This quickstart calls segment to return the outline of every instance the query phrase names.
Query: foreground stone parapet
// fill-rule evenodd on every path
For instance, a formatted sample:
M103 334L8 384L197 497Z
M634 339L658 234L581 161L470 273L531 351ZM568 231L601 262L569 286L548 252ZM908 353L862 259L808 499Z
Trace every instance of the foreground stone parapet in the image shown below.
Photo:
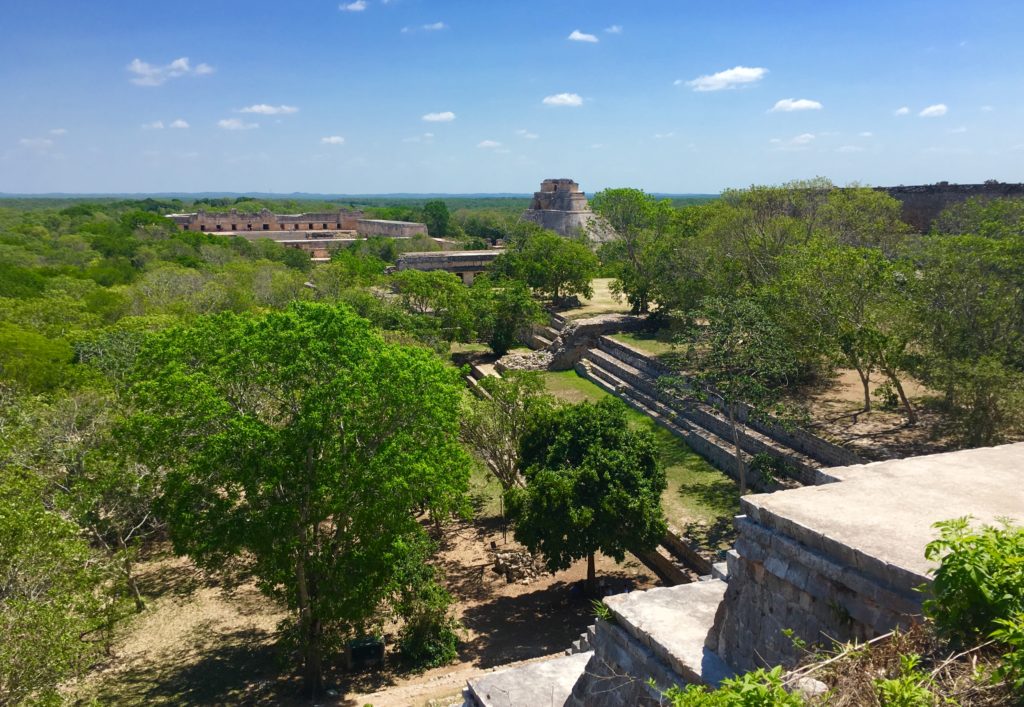
M560 707L566 703L574 685L582 674L587 663L592 655L591 651L577 654L562 656L498 671L469 682L464 696L468 707L530 707L551 705Z
M621 705L661 705L661 691L678 684L692 683L716 685L734 673L705 643L726 588L720 579L672 587L660 588L605 597L604 602L614 617L614 622L602 621L597 624L593 644L594 653L566 706L617 707ZM646 683L652 678L657 686L654 690Z
M763 665L792 665L802 656L782 630L789 630L808 643L870 639L910 622L920 611L925 594L918 589L930 583L930 564L924 559L924 547L936 537L935 522L970 515L979 523L992 523L1003 517L1024 521L1024 443L889 461L832 471L842 482L741 499L744 515L737 519L738 540L729 557L729 589L707 644L736 669L744 671Z

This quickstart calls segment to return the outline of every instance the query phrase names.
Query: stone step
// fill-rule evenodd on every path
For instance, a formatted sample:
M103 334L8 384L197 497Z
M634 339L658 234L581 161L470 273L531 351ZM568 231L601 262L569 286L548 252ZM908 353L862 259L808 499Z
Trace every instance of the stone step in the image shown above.
M475 707L521 707L539 705L563 705L570 695L573 687L583 672L593 652L582 652L572 655L555 657L495 672L469 681L465 693L466 703Z
M576 372L606 391L619 397L636 410L650 417L658 424L682 439L695 452L734 479L738 476L733 445L715 434L682 418L666 406L637 390L612 374L587 360L581 360L575 368ZM774 481L763 479L753 474L748 474L748 485L755 490L768 492L787 487L788 480ZM741 450L745 463L749 465L752 458L750 454Z
M640 391L646 396L657 400L671 410L724 439L731 440L732 426L725 415L712 405L698 401L684 401L665 391L660 390L654 378L617 357L613 353L599 349L589 349L584 358ZM740 424L738 428L740 445L743 450L751 454L766 453L783 460L794 469L793 479L805 484L812 484L819 464L809 457L744 424Z
M715 616L726 590L726 583L718 579L672 587L656 588L641 592L634 592L605 597L604 602L614 616L617 624L688 683L716 685L734 673L721 658L705 646L705 641L714 623Z
M544 336L535 333L529 336L528 342L531 347L536 350L546 349L551 345L552 341Z
M551 326L545 326L541 327L539 331L540 335L552 341L557 338L560 334L560 330L555 328Z

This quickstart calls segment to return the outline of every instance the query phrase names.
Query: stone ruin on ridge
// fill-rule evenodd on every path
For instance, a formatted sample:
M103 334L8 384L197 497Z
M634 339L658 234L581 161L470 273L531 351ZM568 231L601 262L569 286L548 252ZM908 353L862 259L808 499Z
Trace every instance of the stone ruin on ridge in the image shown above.
M571 237L584 233L594 242L601 243L614 239L617 235L606 222L591 211L585 193L580 191L578 183L570 179L544 179L539 192L535 192L530 206L523 214L523 218L564 236Z

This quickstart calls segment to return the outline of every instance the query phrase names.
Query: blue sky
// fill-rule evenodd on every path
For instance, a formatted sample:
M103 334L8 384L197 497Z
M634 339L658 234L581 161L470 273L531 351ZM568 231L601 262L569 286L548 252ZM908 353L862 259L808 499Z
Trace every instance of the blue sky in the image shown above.
M837 181L887 185L949 181L1024 180L1024 4L1015 0L904 1L558 0L291 0L144 2L140 0L0 0L5 41L0 46L0 192L66 192L247 191L343 193L426 192L531 192L546 177L573 177L588 191L623 185L670 193L701 192L822 175Z

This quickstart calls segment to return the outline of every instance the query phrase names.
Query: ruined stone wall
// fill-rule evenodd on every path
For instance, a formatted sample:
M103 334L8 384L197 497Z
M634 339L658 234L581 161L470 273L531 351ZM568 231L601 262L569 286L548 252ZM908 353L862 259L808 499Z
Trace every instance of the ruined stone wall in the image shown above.
M932 223L944 209L955 204L974 198L1024 197L1024 184L989 182L982 184L950 184L945 181L932 185L885 187L878 188L902 203L902 220L913 227L916 232L925 233L929 231Z
M357 219L356 224L356 230L359 235L366 236L377 236L407 238L419 235L427 235L427 228L425 224L419 223L373 219Z
M174 214L167 216L182 230L209 232L266 232L291 231L356 230L357 221L362 218L362 212L342 209L336 212L325 212L294 214L275 214L265 209L257 213L241 213L234 209L227 212L208 212L204 210L189 214Z

